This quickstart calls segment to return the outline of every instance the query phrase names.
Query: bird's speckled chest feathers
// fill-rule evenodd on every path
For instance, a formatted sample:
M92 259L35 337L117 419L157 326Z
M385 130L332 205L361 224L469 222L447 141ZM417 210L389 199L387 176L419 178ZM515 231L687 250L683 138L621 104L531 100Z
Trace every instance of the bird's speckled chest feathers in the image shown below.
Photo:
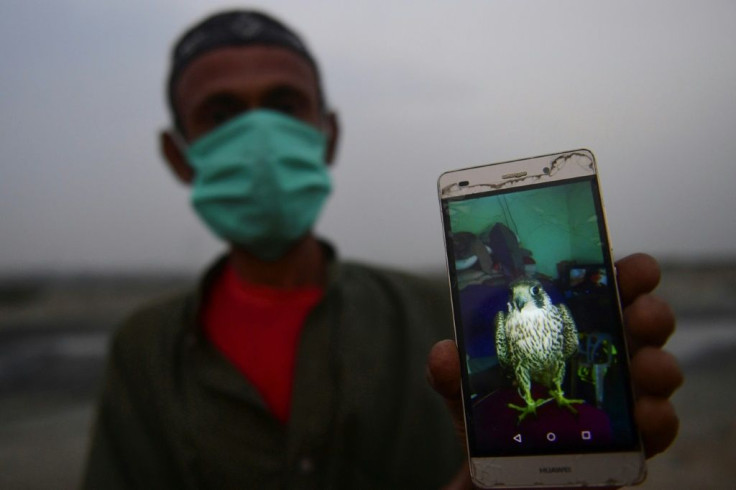
M520 310L511 307L506 318L506 337L510 356L513 362L522 359L532 362L532 370L547 369L551 363L562 359L563 333L563 322L556 306L549 304L544 308L540 308L533 302L529 302Z

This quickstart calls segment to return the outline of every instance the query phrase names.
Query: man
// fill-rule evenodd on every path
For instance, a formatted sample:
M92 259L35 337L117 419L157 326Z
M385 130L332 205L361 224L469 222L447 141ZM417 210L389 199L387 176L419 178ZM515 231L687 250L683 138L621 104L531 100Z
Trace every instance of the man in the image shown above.
M175 128L160 135L162 152L176 176L191 187L191 202L203 222L229 245L228 253L206 272L198 291L151 306L135 315L119 330L113 341L85 479L85 488L434 488L450 482L460 488L469 485L460 442L459 360L452 341L436 342L450 335L451 319L446 291L404 274L339 261L330 247L310 232L330 189L329 169L338 140L337 117L327 109L316 62L298 36L275 19L256 12L227 12L209 17L186 32L175 46L167 92ZM675 435L677 420L667 399L680 381L676 363L658 348L673 329L670 309L645 294L655 287L659 272L651 259L639 255L619 264L629 327L643 345L633 363L644 395L636 406L650 454L665 448ZM430 352L426 375L445 400L453 417L425 381L425 360Z

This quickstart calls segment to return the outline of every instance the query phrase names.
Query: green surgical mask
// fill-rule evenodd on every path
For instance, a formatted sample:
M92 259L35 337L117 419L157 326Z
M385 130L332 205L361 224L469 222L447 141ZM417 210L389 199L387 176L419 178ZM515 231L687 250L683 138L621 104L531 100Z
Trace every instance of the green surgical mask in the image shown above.
M195 172L191 196L192 205L205 224L222 239L242 247L262 260L273 261L283 256L295 242L311 230L331 189L331 181L325 160L326 136L315 128L294 118L268 110L253 110L236 117L196 140L186 151L188 159Z

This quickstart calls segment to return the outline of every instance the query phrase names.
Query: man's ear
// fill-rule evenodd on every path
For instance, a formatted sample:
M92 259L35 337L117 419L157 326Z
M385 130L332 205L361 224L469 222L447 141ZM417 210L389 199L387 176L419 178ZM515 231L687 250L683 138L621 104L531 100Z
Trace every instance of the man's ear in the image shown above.
M327 136L326 162L328 166L332 164L336 155L339 136L339 124L337 114L334 112L330 112L326 114Z
M194 175L194 171L188 162L182 150L175 140L176 137L168 130L163 130L160 134L159 143L161 152L170 169L182 183L189 185L193 181Z

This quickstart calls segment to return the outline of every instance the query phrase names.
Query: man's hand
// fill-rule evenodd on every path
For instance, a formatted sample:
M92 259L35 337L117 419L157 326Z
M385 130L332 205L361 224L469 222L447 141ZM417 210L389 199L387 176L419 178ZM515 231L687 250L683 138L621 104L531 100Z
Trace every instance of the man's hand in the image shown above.
M635 405L635 417L640 429L647 458L667 449L676 437L679 421L669 397L683 383L683 376L673 355L660 349L675 329L675 317L667 303L650 294L660 281L660 269L654 258L644 254L635 254L618 261L616 265L631 358L631 375L637 397ZM464 441L464 423L460 393L460 364L457 348L452 340L443 340L434 345L428 357L427 371L429 382L437 392L443 396L451 413L459 437ZM470 488L470 479L466 464L448 488Z

